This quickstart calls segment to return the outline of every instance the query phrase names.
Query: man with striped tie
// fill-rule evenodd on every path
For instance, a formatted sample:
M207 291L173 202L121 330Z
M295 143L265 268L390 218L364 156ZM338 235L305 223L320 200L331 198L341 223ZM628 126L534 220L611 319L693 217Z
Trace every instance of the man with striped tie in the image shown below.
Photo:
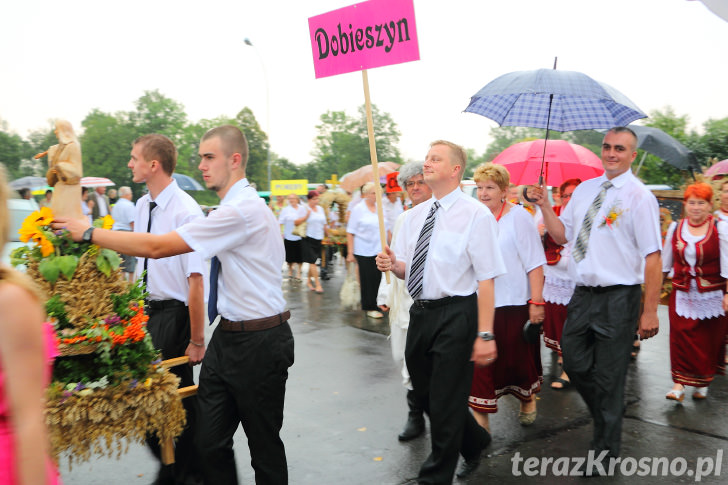
M577 286L568 307L568 316L563 330L562 345L564 369L588 406L594 421L594 435L590 446L598 460L619 456L625 379L637 320L642 340L656 335L659 327L657 312L661 282L661 239L658 204L653 194L631 173L631 165L636 157L637 136L628 127L616 127L608 131L603 140L601 157L605 172L602 176L584 182L574 190L570 203L560 216L556 216L543 188L530 189L543 213L545 225L552 238L559 244L572 244L572 255L569 270ZM642 282L645 286L643 314L639 316Z
M465 460L464 468L458 475L463 478L478 467L481 452L490 442L490 435L477 424L467 408L467 399L472 379L473 362L477 365L489 365L497 356L493 333L494 295L493 279L505 271L497 242L497 225L494 217L482 204L462 192L459 186L468 158L463 148L451 142L440 140L432 143L423 167L424 180L432 190L433 197L411 209L403 223L393 248L387 248L376 257L379 271L391 271L406 282L413 303L410 309L410 321L405 351L405 357L414 392L430 417L432 452L421 467L416 482L422 483L450 484L452 480L460 451Z

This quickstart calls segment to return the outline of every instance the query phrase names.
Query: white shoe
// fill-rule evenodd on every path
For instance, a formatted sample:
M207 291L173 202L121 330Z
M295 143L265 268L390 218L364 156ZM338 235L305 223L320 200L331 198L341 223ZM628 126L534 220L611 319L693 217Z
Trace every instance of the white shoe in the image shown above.
M685 390L683 389L678 390L676 389L672 389L665 395L666 399L675 401L682 402L684 398Z
M381 312L377 311L367 311L366 314L369 317L379 319L383 318L383 314Z
M693 399L698 400L706 399L708 392L708 387L707 386L703 387L696 387L692 396Z

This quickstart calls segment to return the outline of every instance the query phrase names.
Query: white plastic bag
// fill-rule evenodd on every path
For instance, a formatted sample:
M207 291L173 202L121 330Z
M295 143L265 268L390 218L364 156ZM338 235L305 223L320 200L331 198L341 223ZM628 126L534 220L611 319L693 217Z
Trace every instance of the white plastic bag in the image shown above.
M361 308L361 301L360 288L357 276L357 272L356 263L347 263L347 272L345 280L341 288L340 292L341 308L347 310L357 310Z

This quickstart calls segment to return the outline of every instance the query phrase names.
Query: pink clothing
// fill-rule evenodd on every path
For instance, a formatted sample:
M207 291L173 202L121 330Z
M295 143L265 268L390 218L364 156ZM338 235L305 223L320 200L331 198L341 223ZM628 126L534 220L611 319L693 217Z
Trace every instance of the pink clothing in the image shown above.
M2 367L0 367L0 485L16 485L15 471L14 448L14 436L10 421L9 412L9 404L6 400L5 389L5 380ZM53 327L49 324L44 324L44 330L46 345L46 354L48 361L46 368L45 379L46 384L50 381L53 360L58 354ZM58 473L54 465L50 459L46 457L47 478L46 484L51 485L56 485L61 483Z

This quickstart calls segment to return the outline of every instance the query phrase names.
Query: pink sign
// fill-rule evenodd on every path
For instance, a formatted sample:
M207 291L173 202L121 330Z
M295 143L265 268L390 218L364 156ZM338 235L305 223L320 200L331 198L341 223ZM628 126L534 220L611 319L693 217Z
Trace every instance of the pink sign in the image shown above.
M419 51L416 31L413 0L371 0L309 18L309 26L316 78L324 77L366 69L419 60Z

